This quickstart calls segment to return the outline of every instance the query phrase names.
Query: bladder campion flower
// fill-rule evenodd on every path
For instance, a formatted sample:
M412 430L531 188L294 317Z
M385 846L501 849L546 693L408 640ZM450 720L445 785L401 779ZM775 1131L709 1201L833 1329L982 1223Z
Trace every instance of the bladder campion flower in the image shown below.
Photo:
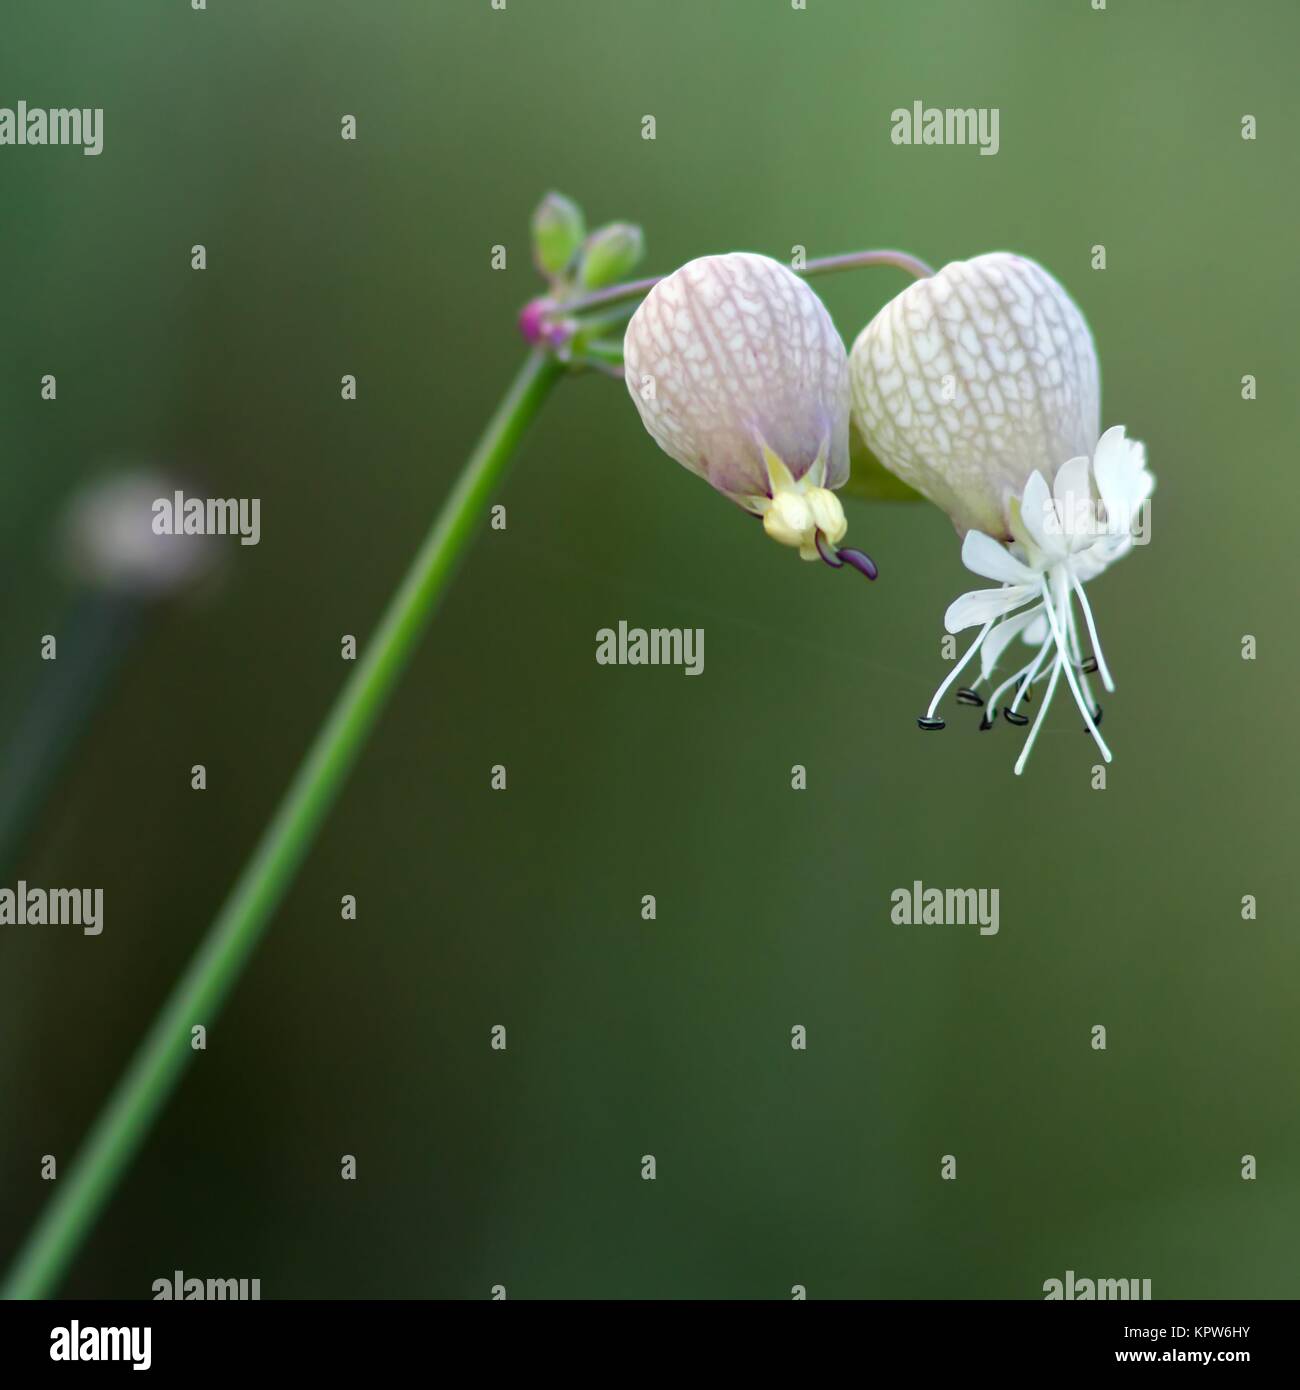
M962 559L968 569L1002 586L963 594L946 610L945 627L951 634L978 625L976 641L942 682L919 726L930 731L945 727L937 712L942 697L978 651L981 676L957 692L958 702L986 707L979 727L990 729L1000 708L1012 724L1029 724L1020 708L1036 683L1047 681L1047 689L1014 771L1022 772L1062 674L1106 762L1112 757L1098 730L1102 709L1093 702L1087 676L1098 671L1107 691L1114 690L1083 585L1132 548L1140 516L1154 487L1141 443L1127 439L1122 426L1100 433L1099 369L1091 335L1079 309L1055 280L1036 263L1012 254L996 253L949 265L895 297L860 334L852 350L850 371L854 418L883 465L947 512L963 539ZM1033 657L993 690L986 701L978 692L1016 636L1036 649ZM1074 610L1077 599L1094 654L1084 659Z
M812 289L784 265L761 255L738 252L694 259L655 285L629 321L624 342L625 381L647 429L664 451L741 507L762 518L766 534L810 560L820 558L837 569L847 562L870 578L876 578L875 563L859 551L837 548L847 526L836 492L849 476L849 394L847 353L827 310Z

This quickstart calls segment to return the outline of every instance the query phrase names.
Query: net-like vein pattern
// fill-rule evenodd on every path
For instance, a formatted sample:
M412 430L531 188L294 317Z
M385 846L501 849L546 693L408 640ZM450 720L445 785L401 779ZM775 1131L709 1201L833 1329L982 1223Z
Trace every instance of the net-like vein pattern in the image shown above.
M882 309L853 345L851 377L854 414L872 450L895 474L947 510L962 531L975 527L995 536L1005 535L1007 501L1020 495L1030 473L1037 468L1049 481L1068 458L1091 454L1100 433L1099 375L1092 337L1081 312L1058 283L1036 263L1004 252L950 264L910 287Z
M764 442L777 453L796 478L803 476L824 447L827 451L827 486L837 487L849 476L847 354L828 312L813 290L781 263L749 252L697 258L654 287L629 323L623 347L627 385L650 434L666 452L726 494L740 496L766 493L767 481L761 450Z

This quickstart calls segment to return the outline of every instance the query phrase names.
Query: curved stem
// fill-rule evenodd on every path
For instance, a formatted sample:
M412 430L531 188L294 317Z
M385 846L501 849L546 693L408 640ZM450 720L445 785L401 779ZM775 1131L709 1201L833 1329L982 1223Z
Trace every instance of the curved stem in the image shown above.
M184 974L177 982L85 1140L73 1166L18 1255L2 1291L7 1298L45 1297L62 1275L177 1082L190 1054L191 1025L209 1024L236 980L290 883L444 591L457 560L481 526L485 508L524 432L564 368L539 350L529 356L477 444L351 676L347 680L252 855Z
M822 258L807 263L798 273L807 277L881 265L902 269L917 279L930 278L935 272L927 263L905 252L892 249L884 249L849 253L838 256Z
M572 351L569 358L571 363L595 368L621 380L624 375L623 352L622 343L605 340L595 340L577 345Z
M927 278L935 273L927 264L905 252L889 249L857 252L810 261L794 272L806 278L848 270L879 265L893 266L906 271L918 279ZM557 307L564 315L569 316L643 296L665 277L657 276L633 282L629 282L563 302Z

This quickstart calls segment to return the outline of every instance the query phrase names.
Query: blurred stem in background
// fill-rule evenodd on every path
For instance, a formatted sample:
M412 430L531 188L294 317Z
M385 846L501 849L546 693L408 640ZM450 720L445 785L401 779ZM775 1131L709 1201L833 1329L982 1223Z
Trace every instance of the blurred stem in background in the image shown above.
M152 526L154 499L171 496L180 481L157 467L119 461L77 489L60 519L51 543L57 569L77 586L71 614L43 637L41 669L25 707L7 730L0 761L0 877L7 877L61 773L148 621L164 603L189 594L219 566L216 553L205 537L156 535ZM45 651L46 638L57 639L57 650Z
M37 818L59 774L129 650L143 618L144 601L132 595L92 589L79 598L68 622L60 624L58 641L66 655L45 665L25 710L9 732L0 766L0 879L7 880L19 850Z
M459 558L482 523L485 505L501 479L525 431L565 367L539 348L531 352L486 428L357 665L340 694L244 870L187 969L174 988L82 1146L67 1179L46 1208L0 1290L5 1298L46 1297L64 1272L172 1090L190 1054L190 1030L195 1021L210 1022L225 999L293 877L443 593Z

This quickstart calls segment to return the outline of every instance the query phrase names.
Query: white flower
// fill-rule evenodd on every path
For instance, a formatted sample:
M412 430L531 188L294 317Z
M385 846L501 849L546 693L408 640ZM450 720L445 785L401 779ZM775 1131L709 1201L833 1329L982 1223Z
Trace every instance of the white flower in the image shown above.
M1130 549L1155 480L1145 467L1145 449L1116 426L1099 437L1098 367L1090 333L1076 305L1042 268L1018 256L994 254L951 265L899 295L860 335L852 351L851 372L855 418L880 461L947 511L963 538L962 559L967 568L1001 586L960 595L944 616L949 633L979 626L976 640L941 685L919 725L942 730L939 701L977 652L982 656L980 677L957 693L961 703L985 705L978 691L1017 636L1034 648L1036 654L990 693L980 728L990 729L1000 707L1010 723L1028 724L1020 709L1037 683L1048 682L1036 719L1014 769L1021 774L1062 674L1106 762L1112 757L1098 729L1102 709L1094 703L1087 676L1097 670L1107 691L1114 689L1083 586ZM1085 660L1074 610L1077 599L1094 655Z
M780 262L747 252L694 259L657 284L638 308L627 327L624 345L625 380L646 428L664 451L744 509L762 517L767 534L810 560L820 558L837 567L847 560L874 578L874 565L858 552L834 550L847 526L835 491L849 475L849 398L847 354L827 310L810 287Z
M218 554L210 536L157 533L154 529L157 499L166 499L170 506L179 481L147 466L112 472L84 486L73 498L62 521L61 549L68 567L79 580L116 592L142 598L160 598L178 592L207 575L217 564Z

